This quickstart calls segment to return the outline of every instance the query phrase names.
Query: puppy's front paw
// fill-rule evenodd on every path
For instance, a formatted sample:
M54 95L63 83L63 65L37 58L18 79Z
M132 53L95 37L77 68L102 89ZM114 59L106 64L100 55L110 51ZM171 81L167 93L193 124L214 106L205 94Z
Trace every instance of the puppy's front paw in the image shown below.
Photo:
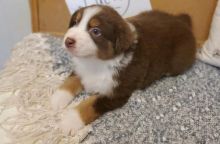
M51 99L51 103L53 110L58 110L63 108L67 106L73 99L73 97L70 92L67 92L69 91L58 89L60 90L54 91L56 92L52 95Z
M60 125L60 127L64 134L69 135L74 135L81 129L85 126L85 125L80 116L77 110L71 109L73 110L69 110L65 112L62 118Z

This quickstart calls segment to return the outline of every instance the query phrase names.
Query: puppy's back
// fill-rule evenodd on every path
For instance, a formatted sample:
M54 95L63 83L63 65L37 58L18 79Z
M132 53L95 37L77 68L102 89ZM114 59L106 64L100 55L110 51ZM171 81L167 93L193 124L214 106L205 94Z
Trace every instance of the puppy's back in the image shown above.
M137 32L139 36L139 50L143 57L146 57L148 61L150 61L154 66L156 70L154 71L161 71L157 73L168 73L172 75L179 74L183 72L192 65L195 59L196 45L194 36L192 32L192 25L191 18L186 14L181 14L176 16L166 13L158 11L151 11L147 12L144 12L136 16L126 19L130 22L136 27Z

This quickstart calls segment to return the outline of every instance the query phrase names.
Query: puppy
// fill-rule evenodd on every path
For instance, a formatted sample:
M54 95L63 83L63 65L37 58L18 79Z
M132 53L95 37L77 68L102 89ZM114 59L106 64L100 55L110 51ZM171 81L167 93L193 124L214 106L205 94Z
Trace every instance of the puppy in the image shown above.
M71 53L75 65L73 74L68 77L60 87L53 95L51 101L53 109L61 109L65 107L83 90L84 90L92 95L80 103L75 107L65 112L61 124L61 129L67 134L73 134L86 125L92 122L105 113L121 107L126 103L134 90L145 88L155 81L166 75L174 76L182 73L192 66L195 59L195 39L191 30L191 20L189 16L184 14L174 16L163 12L155 11L143 12L136 16L124 20L115 10L107 6L94 5L86 7L80 9L73 14L70 22L69 29L65 35L64 41L67 51Z

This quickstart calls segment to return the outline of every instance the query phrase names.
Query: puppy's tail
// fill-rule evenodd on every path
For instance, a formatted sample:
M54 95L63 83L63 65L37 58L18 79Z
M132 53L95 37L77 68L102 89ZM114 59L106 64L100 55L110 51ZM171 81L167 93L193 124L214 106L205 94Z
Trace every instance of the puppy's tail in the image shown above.
M191 17L187 14L181 14L177 16L178 19L185 23L191 28L192 28L192 22Z

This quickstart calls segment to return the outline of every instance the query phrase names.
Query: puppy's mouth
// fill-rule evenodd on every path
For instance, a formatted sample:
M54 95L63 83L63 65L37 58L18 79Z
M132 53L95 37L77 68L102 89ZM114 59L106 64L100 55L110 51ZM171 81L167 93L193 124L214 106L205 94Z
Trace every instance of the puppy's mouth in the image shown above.
M65 48L72 56L80 58L86 58L95 57L91 54L85 54L79 51L76 46L72 47L67 47L69 48L65 47Z
M76 46L71 46L73 47L65 47L66 50L70 52L75 52L76 50Z
M76 47L74 46L72 47L65 47L66 50L74 56L79 57L79 54Z

